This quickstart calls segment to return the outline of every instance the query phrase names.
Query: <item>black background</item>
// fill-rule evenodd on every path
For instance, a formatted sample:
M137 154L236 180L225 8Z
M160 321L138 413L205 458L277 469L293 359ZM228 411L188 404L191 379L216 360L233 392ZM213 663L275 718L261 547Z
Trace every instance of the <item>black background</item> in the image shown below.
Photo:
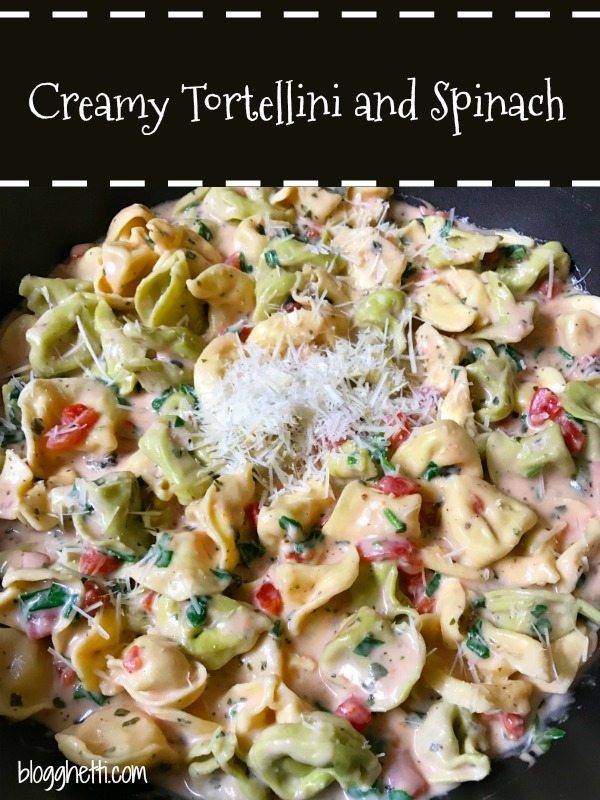
M595 9L590 0L553 10L551 19L514 19L515 10L548 10L550 4L539 0L508 3L412 0L301 2L297 0L230 2L175 0L168 3L112 2L43 2L2 0L0 8L30 10L31 19L0 20L0 61L3 76L1 180L29 180L31 185L50 185L52 180L79 179L99 188L118 178L162 185L171 180L200 180L218 185L229 179L254 179L270 185L286 179L305 178L336 185L343 179L376 180L387 184L403 180L434 180L437 185L455 185L457 180L493 180L495 185L513 186L515 180L550 180L554 186L599 178L597 127L593 117L597 104L597 47L600 19L571 19L571 10ZM215 92L242 90L247 82L255 96L273 95L276 80L293 80L316 92L331 95L337 82L342 99L343 117L278 127L266 122L225 121L220 113L205 114L201 123L191 123L191 98L181 94L181 84L207 84ZM152 136L143 136L138 119L120 122L36 119L27 107L31 90L41 82L59 83L60 91L94 97L98 93L171 98L161 127ZM543 91L546 76L565 103L565 122L499 117L492 124L463 114L461 136L452 136L452 121L432 122L433 86L439 80L474 94L478 82L482 91L529 96ZM353 117L356 93L379 91L403 99L409 77L417 77L417 122L393 118L375 124ZM320 19L283 20L283 9L319 9ZM399 19L398 10L434 9L435 20ZM146 19L109 19L109 9L146 10ZM203 9L203 20L168 19L168 10ZM226 20L228 9L262 10L262 19ZM52 19L51 10L87 9L88 19ZM458 19L457 10L494 10L492 20ZM378 10L378 19L341 19L341 10Z

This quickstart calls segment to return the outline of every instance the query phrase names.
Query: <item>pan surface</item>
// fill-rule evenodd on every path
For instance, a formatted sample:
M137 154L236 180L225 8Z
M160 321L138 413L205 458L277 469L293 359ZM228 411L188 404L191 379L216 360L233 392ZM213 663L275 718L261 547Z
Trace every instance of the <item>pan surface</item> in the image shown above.
M39 189L0 191L0 315L4 315L19 302L17 287L23 274L46 274L67 257L72 244L97 240L105 232L112 216L121 208L135 201L150 205L181 195L181 190L148 188L123 190ZM542 240L559 239L570 254L580 274L587 275L585 285L590 292L600 295L600 190L586 189L438 188L413 192L437 208L456 210L456 214L484 227L511 228ZM454 800L597 800L600 796L600 759L597 753L600 740L600 688L593 683L598 667L591 666L576 690L567 721L561 724L568 734L532 767L515 758L496 763L491 775L481 783L463 784L449 796ZM61 790L43 791L47 784L19 783L19 767L64 765L65 760L56 749L51 735L34 723L6 724L0 725L0 791L7 800L41 800L46 797L67 800L157 800L171 796L145 785L81 785L72 780Z

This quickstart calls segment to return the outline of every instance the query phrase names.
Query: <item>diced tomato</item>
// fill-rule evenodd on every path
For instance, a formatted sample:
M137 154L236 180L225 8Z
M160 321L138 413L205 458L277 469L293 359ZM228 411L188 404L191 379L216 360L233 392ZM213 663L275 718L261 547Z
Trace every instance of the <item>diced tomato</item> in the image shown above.
M413 417L402 412L399 413L386 419L386 423L394 428L393 432L388 437L390 444L389 453L392 454L402 444L408 439L412 430L415 426L416 422Z
M227 266L228 265L232 266L237 269L240 269L240 252L235 252L226 258L224 262Z
M476 495L474 495L471 497L473 509L477 515L482 515L486 508L485 504L481 498Z
M383 538L375 536L362 539L357 542L357 548L361 559L371 562L378 562L386 560L392 560L397 562L400 569L407 574L419 574L422 569L422 559L420 549L414 545L407 539L401 536L396 536L392 538Z
M508 737L514 741L521 739L525 734L525 725L523 717L521 715L514 713L502 712L502 721Z
M308 557L308 551L300 552L290 551L292 552L287 552L284 556L286 560L290 560L298 563L302 563L306 561Z
M62 661L58 660L54 662L54 668L63 686L71 686L77 681L77 673L72 668Z
M274 615L280 615L283 609L283 600L281 594L274 584L267 581L261 585L255 594L255 599L260 608L267 613Z
M79 568L82 573L89 576L100 575L105 576L110 575L116 571L123 563L119 558L101 553L92 547L88 547L82 555L80 561Z
M142 668L143 662L140 646L134 645L129 648L122 661L124 669L128 672L131 673L135 672Z
M87 580L84 586L84 594L82 602L82 610L91 616L95 616L105 604L109 602L109 595L107 589L101 586L93 580ZM100 607L97 603L101 603Z
M149 613L152 613L154 605L155 600L157 596L157 592L153 591L148 591L144 596L140 604L143 609Z
M74 404L63 409L60 423L49 429L42 437L48 450L63 450L77 447L84 441L88 433L95 425L100 418L100 414L94 409L82 404Z
M253 503L245 507L244 511L245 515L245 519L247 520L254 530L257 530L260 507L258 503Z
M424 205L419 206L419 210L422 216L436 216L441 217L445 219L449 219L449 215L445 212L431 209Z
M554 392L547 388L543 387L537 390L534 394L531 401L529 411L529 421L532 426L540 426L549 420L553 420L559 415L562 410L559 398Z
M540 425L549 420L556 421L560 428L566 445L570 452L574 454L580 451L584 445L586 437L583 427L577 422L566 414L561 405L559 397L548 388L540 388L534 394L530 404L529 417L530 424L534 426Z
M247 326L243 326L240 330L238 335L242 343L246 342L250 334L252 329L251 328Z
M552 287L549 294L549 288L550 286L548 278L544 278L536 288L540 295L545 298L553 298L562 293L564 288L563 282L555 278L552 283Z
M336 707L335 714L338 716L346 719L359 733L363 733L369 726L371 722L371 712L361 699L352 696Z
M401 476L388 475L379 480L376 487L382 493L396 497L402 497L407 495L420 493L421 488L419 484L414 481L405 478Z
M62 608L53 608L36 611L32 614L26 625L26 634L29 639L39 639L51 636L62 612Z
M436 603L435 598L427 596L425 592L426 588L424 582L422 572L411 575L405 580L405 589L406 593L413 603L413 607L417 610L419 614L428 614L434 611Z
M525 734L526 729L523 716L515 713L505 712L494 712L489 714L483 713L479 714L480 718L487 721L491 721L499 719L502 723L508 737L512 740L516 741L521 739Z
M563 410L556 419L556 421L560 427L566 446L571 454L576 454L581 450L585 443L586 437L583 428L574 420L568 417Z

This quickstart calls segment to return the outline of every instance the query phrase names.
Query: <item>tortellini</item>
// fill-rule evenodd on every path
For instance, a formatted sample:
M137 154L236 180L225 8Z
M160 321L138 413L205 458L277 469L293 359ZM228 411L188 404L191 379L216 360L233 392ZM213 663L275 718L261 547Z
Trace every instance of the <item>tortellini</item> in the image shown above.
M0 694L0 714L15 720L25 719L44 709L52 708L52 673L51 668L52 660L43 643L28 638L24 633L12 628L0 628L0 668L2 672L2 678Z
M415 750L417 757L417 764L430 783L457 783L482 780L490 771L490 759L477 749L477 728L469 713L453 704L440 700L431 706L423 722L415 731Z
M110 659L107 664L110 676L110 682L124 689L136 702L145 707L161 707L184 708L194 702L204 689L207 681L207 672L203 665L196 661L192 663L178 647L170 640L151 635L147 635L136 638L124 651L119 659ZM139 667L132 670L131 664L137 666L139 662Z
M364 697L372 711L388 711L404 701L419 678L425 663L425 642L412 622L389 622L369 607L362 607L346 621L333 639L325 646L319 661L321 676L325 683L340 686L353 696Z
M347 721L326 713L315 711L303 716L300 722L271 725L257 736L248 756L248 764L266 784L283 800L308 800L336 780L345 789L355 786L366 789L372 785L381 769L376 757L368 748L365 740Z

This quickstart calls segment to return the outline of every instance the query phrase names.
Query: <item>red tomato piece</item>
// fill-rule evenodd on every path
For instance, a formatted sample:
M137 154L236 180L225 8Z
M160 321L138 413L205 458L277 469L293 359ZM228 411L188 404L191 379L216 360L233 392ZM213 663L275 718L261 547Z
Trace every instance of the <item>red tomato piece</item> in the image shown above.
M485 505L483 501L479 496L473 495L472 498L472 503L473 509L478 515L482 515L485 510Z
M397 562L400 569L407 574L419 574L422 569L422 561L420 549L414 545L407 539L401 536L396 536L392 538L370 537L357 541L357 549L362 560L373 562L392 560Z
M60 423L54 426L44 433L43 437L47 450L63 450L77 447L84 441L88 433L95 425L100 418L100 414L94 409L81 404L74 404L63 409Z
M32 614L31 618L27 621L26 628L26 634L29 639L39 639L51 636L62 612L62 608L52 608L37 611Z
M424 205L419 206L419 210L422 216L436 216L441 217L445 219L450 219L447 213L442 211L430 209L430 208Z
M84 594L82 604L82 610L91 616L95 616L109 600L108 591L93 580L87 580L84 586ZM103 605L98 606L98 602Z
M501 712L502 721L507 735L511 740L520 740L525 734L525 725L523 716L515 713Z
M92 547L88 547L82 555L80 561L79 569L83 574L91 576L98 575L106 576L112 574L123 564L119 558L101 553Z
M72 668L62 661L58 660L54 662L54 668L63 686L71 686L77 681L77 673Z
M585 443L586 437L583 428L574 420L569 418L563 410L556 419L556 421L560 427L565 443L570 453L575 454L581 450Z
M243 326L240 330L238 334L240 339L242 343L246 342L250 334L252 329L251 328L247 326Z
M531 401L529 411L529 421L532 426L539 426L549 420L554 420L560 413L562 409L558 396L548 388L542 387L537 390L534 394Z
M562 281L555 279L553 281L552 287L549 294L549 288L550 286L548 278L544 278L536 288L539 293L542 297L551 299L562 293L564 288Z
M260 512L260 508L258 503L253 503L245 507L244 511L246 519L255 531L257 529L259 512Z
M143 667L143 661L140 646L134 645L129 648L122 661L124 669L130 673L136 672Z
M149 591L144 597L140 604L142 608L149 613L153 613L152 612L154 606L154 602L157 596L157 592L153 591Z
M388 437L390 447L389 451L391 455L402 444L408 439L415 424L415 418L400 411L397 415L387 418L386 423L394 428L393 432Z
M255 595L255 599L260 608L267 613L274 615L280 615L283 609L283 600L281 594L272 582L267 581L260 586Z
M421 571L420 573L411 575L407 579L405 583L405 589L406 593L412 601L413 607L417 610L419 614L428 614L434 611L436 603L435 598L426 596L425 589L426 589Z
M371 712L361 699L351 696L337 707L334 713L338 716L346 719L358 732L363 733L369 726L371 722Z
M385 494L397 497L420 493L421 488L419 484L414 481L405 478L401 476L388 475L379 480L376 487L379 491Z
M227 257L224 262L227 266L228 265L232 266L237 269L240 269L240 253L236 252Z

